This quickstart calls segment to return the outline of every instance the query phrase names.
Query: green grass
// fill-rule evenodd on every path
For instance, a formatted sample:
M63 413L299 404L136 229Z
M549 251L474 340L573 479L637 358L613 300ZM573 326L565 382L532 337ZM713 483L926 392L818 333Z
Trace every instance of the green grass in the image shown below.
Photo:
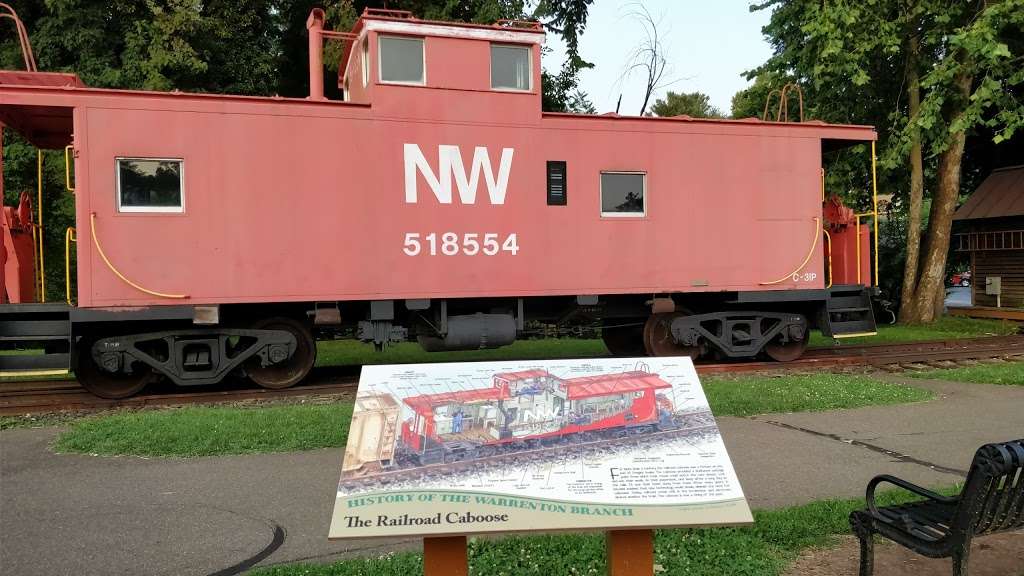
M286 405L265 407L196 407L126 412L83 418L70 422L69 429L60 436L56 445L57 451L109 455L169 456L186 457L293 451L345 446L352 408L351 403ZM931 399L932 392L914 387L876 382L864 376L821 374L779 377L763 376L719 377L705 379L704 388L715 414L741 416L771 412L815 411L871 405L911 402ZM0 421L6 427L12 424Z
M723 376L703 379L703 388L715 415L745 416L773 412L788 412L819 411L877 405L888 405L929 400L935 396L932 392L916 387L883 383L865 376L825 373L807 375L787 375L783 376L747 375L732 377Z
M343 447L346 441L352 410L352 403L307 405L286 405L244 408L232 407L194 407L126 412L77 420L58 438L55 447L59 452L74 452L104 455L171 456L187 457L310 450L329 447Z
M981 364L973 366L915 372L908 372L906 375L916 378L923 378L987 384L1024 386L1024 362L1012 362L1003 364Z
M318 341L318 351L317 366L420 363L466 361L525 360L604 356L609 354L602 341L598 339L555 338L538 340L520 340L508 346L495 349L451 352L426 352L416 343L402 343L390 346L385 352L375 352L372 345L349 340Z
M509 346L496 349L454 352L425 352L415 343L403 343L391 346L386 352L376 353L371 345L349 340L322 341L318 343L318 366L444 362L459 361L523 360L605 356L609 353L600 339L560 339L520 340ZM1015 334L1019 328L1018 324L1006 321L949 317L942 317L933 324L925 326L881 325L877 336L843 339L839 345L862 344L878 344ZM809 344L813 347L833 347L837 342L814 331Z
M877 335L873 336L841 339L840 345L863 344L883 344L905 342L953 339L1016 334L1020 329L1020 324L1011 321L967 318L963 317L943 316L931 324L918 326L898 325L879 325ZM809 346L814 347L831 347L835 345L833 339L825 337L815 330L812 334Z
M709 576L714 575L777 576L804 549L832 545L837 535L849 533L848 515L851 511L864 507L863 500L829 500L778 510L754 511L755 525L743 528L675 529L655 531L655 565L662 567L659 576ZM599 534L562 534L552 535L518 536L494 539L471 539L468 547L470 571L472 576L565 575L606 574L603 536ZM331 564L295 564L258 569L250 573L254 576L403 576L422 573L422 556L417 553L399 553L374 558L345 560ZM886 492L879 494L879 504L886 505L908 500L905 493ZM947 494L956 493L957 488L939 490Z

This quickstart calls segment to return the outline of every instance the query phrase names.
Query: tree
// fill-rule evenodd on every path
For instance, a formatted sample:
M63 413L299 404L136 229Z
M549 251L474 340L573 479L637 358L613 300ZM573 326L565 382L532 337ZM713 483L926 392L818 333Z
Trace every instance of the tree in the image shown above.
M861 3L824 3L814 0L771 0L752 9L774 8L771 21L765 29L776 51L771 60L752 74L797 80L810 88L818 118L833 121L869 122L879 126L883 177L900 190L907 213L907 256L902 293L901 320L912 324L933 320L945 277L952 215L960 196L963 157L967 139L972 133L987 132L996 144L1010 139L1024 121L1024 104L1019 96L1024 87L1024 0L980 1L950 3L939 0L871 0ZM918 241L928 179L935 181L923 243Z
M644 32L644 39L632 49L628 54L625 66L618 82L622 84L629 80L635 74L639 74L644 82L644 96L639 113L642 117L645 114L650 98L655 91L672 83L664 78L669 65L664 53L665 49L663 37L659 29L660 19L656 21L644 5L637 3L632 8L627 16L640 24Z
M663 99L657 99L650 109L655 116L666 117L685 115L696 118L720 118L724 116L719 109L710 104L709 96L700 92L680 93L669 91Z

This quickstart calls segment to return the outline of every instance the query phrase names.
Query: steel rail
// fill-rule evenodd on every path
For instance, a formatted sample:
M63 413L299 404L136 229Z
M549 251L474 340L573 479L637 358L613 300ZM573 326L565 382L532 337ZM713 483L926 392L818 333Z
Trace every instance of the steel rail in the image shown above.
M305 382L291 388L276 390L256 388L244 383L231 383L195 390L158 384L148 392L128 399L110 400L99 398L86 391L74 380L0 383L0 415L22 415L72 411L97 411L115 408L131 408L193 404L213 404L240 401L266 401L284 398L321 395L346 397L355 395L359 366L317 367ZM997 358L1024 357L1024 336L998 336L983 338L958 339L896 344L876 344L810 349L802 358L786 363L763 361L715 363L698 363L696 367L700 375L753 372L795 372L852 366L879 367L898 365Z

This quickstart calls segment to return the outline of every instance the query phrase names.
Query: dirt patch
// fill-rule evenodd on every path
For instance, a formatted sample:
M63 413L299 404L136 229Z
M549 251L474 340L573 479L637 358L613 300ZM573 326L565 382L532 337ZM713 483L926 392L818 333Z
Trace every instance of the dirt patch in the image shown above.
M1024 531L978 538L973 541L969 566L971 576L1024 576ZM857 576L859 567L859 542L855 536L844 536L836 547L809 550L802 554L786 572L784 576ZM931 559L914 553L906 548L887 541L876 540L874 575L879 576L951 576L952 568L950 559Z

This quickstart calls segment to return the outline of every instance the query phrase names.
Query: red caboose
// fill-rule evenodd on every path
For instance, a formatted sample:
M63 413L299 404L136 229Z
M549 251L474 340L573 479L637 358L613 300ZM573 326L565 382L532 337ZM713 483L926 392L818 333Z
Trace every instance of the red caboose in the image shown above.
M603 321L605 342L614 354L753 356L763 352L781 361L800 356L814 325L832 335L871 332L872 251L855 240L867 231L858 214L853 225L824 231L821 151L876 140L872 127L803 122L572 115L541 112L541 27L531 23L501 23L489 26L419 20L404 12L367 10L349 35L322 32L322 13L315 10L309 20L311 96L299 99L89 89L73 75L0 71L0 120L42 148L65 148L77 214L77 277L66 305L0 308L11 320L8 337L49 337L64 343L38 358L0 356L0 369L68 365L70 351L81 382L101 396L128 396L159 375L183 385L214 382L237 370L270 388L293 385L313 366L315 325L339 325L378 347L414 338L429 350L486 348L510 344L534 321L556 324ZM339 79L346 100L330 102L322 96L321 47L324 35L347 42ZM829 246L857 246L856 263L829 268ZM45 328L31 322L33 313L47 314Z
M555 377L543 369L495 374L493 387L414 396L403 399L413 415L402 424L401 439L406 451L415 455L422 464L453 458L468 458L498 447L530 441L547 441L581 433L606 433L625 429L673 426L671 401L657 393L672 387L657 375L642 371L635 371L566 379Z

